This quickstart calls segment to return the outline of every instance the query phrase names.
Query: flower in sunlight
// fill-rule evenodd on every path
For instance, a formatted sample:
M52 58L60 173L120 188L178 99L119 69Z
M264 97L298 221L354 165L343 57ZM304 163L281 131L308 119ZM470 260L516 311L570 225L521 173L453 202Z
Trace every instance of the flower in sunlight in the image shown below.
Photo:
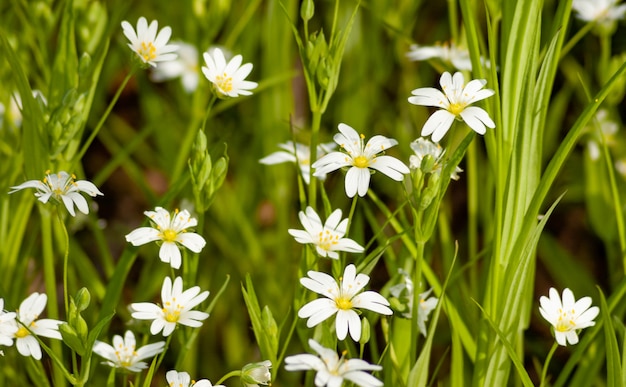
M251 63L242 64L243 59L241 55L235 55L227 64L223 51L219 48L214 48L211 53L204 53L203 56L207 67L202 67L202 71L208 80L213 84L218 96L223 97L237 97L240 95L252 95L251 90L256 88L259 85L255 82L245 80L252 70L253 66Z
M93 183L85 180L77 180L75 175L71 175L64 171L53 174L47 171L46 176L42 181L36 180L30 180L17 186L9 187L13 190L8 193L13 193L20 190L28 188L32 188L36 189L35 196L43 203L47 203L51 198L54 203L63 203L71 215L75 217L74 204L83 214L88 214L89 208L86 199L79 193L82 192L94 197L98 195L103 195Z
M225 387L222 385L217 385L213 386L209 380L203 379L196 381L191 380L190 375L186 372L178 372L175 370L171 370L166 373L166 378L169 387Z
M187 93L191 93L195 91L199 82L199 64L198 51L195 46L181 41L173 42L179 49L175 52L179 55L176 59L158 63L149 77L156 82L161 82L177 78L180 78L184 89Z
M265 361L247 364L243 368L241 372L241 382L244 387L260 387L260 385L270 385L271 381L271 374L270 370L272 366L271 361L265 359Z
M306 230L289 229L288 232L295 238L297 242L304 244L311 244L315 245L316 251L320 256L335 259L339 259L338 251L352 252L359 253L364 251L363 247L353 240L348 238L344 238L347 228L349 222L348 218L341 220L342 213L341 209L335 209L327 219L324 225L319 216L312 207L308 206L304 212L300 210L299 217L301 222Z
M172 218L170 212L160 207L156 207L155 211L145 211L144 214L149 217L155 226L153 227L140 227L134 230L124 238L134 246L138 246L155 241L159 241L161 245L159 252L159 257L163 262L170 263L171 267L175 269L180 268L181 262L181 254L178 245L180 244L195 253L200 253L206 243L205 239L197 233L189 232L188 229L197 225L197 220L191 217L187 210L180 211L176 210Z
M209 315L208 313L192 310L196 306L208 298L210 292L206 291L201 292L200 286L195 286L183 291L183 281L181 277L176 277L173 284L170 278L166 277L163 283L161 293L161 306L149 302L135 303L131 304L132 317L139 320L153 320L150 328L151 334L155 335L162 331L164 336L169 336L178 324L193 327L200 327L202 323Z
M564 346L568 343L573 345L578 343L578 338L577 331L595 325L594 320L599 313L599 308L595 306L591 307L592 299L589 297L584 297L576 301L571 290L567 288L563 290L562 300L555 288L550 288L549 293L549 298L544 296L540 297L540 306L539 310L542 316L553 326L554 330L555 338L558 344Z
M311 328L332 316L336 315L335 327L338 339L342 340L346 338L348 331L353 340L359 342L361 334L361 321L355 309L366 309L380 314L387 315L393 314L388 301L379 293L372 291L360 292L370 280L369 276L361 273L357 275L355 266L351 264L345 268L343 275L338 282L331 276L323 272L308 271L308 277L300 278L300 283L308 289L326 297L319 298L308 303L299 310L298 314L299 318L308 318L307 327Z
M4 309L4 299L0 298L0 345L7 346L12 346L15 334L18 330L16 319L17 314L14 312L6 312Z
M456 45L453 43L445 43L443 44L437 44L433 46L426 46L414 44L410 46L410 50L406 55L409 60L416 61L422 61L437 58L445 62L450 63L457 69L463 71L463 70L472 71L472 65L469 51L466 49ZM490 67L490 61L481 57L481 61L486 67Z
M494 91L490 89L482 89L487 81L483 79L477 79L465 84L462 72L456 72L453 77L449 72L444 72L440 79L440 83L443 93L439 90L431 87L419 88L412 91L412 96L408 98L409 102L415 105L429 106L442 108L431 115L422 128L421 135L426 136L432 135L433 142L439 142L450 128L455 119L462 120L474 131L482 135L486 133L486 127L495 128L495 124L484 109L470 105L493 95Z
M171 28L167 26L158 31L158 21L154 20L148 25L147 21L145 17L139 17L136 31L129 22L123 21L121 24L124 34L130 42L128 45L138 56L143 63L155 67L157 63L176 59L176 54L177 46L167 44L172 32Z
M51 319L39 319L47 304L47 295L35 292L26 298L20 305L15 318L11 323L14 324L14 332L11 339L15 339L16 348L20 354L27 357L30 356L39 361L42 357L42 353L40 345L37 339L33 335L57 339L61 340L63 338L57 328L63 321Z
M573 0L571 6L580 20L587 22L597 22L602 25L609 26L615 22L623 18L626 13L626 4L617 5L620 0Z
M316 169L314 176L319 177L343 167L350 167L346 173L345 190L348 197L354 197L358 191L359 196L363 196L368 192L371 170L376 170L397 181L403 181L404 175L410 173L409 168L399 160L391 156L378 154L399 143L395 140L379 135L372 137L368 142L364 144L364 136L358 134L353 128L341 122L338 127L340 133L335 134L334 141L347 152L332 152L324 156L315 162L312 167Z
M299 166L303 179L306 184L310 184L310 147L300 143L295 143L292 141L288 141L285 143L278 144L278 147L284 150L275 152L259 160L260 163L268 165L272 165L287 162L291 162L295 163ZM317 159L332 151L337 145L333 143L322 143L317 146ZM324 180L326 176L322 175L318 177L320 180Z
M381 371L383 366L371 364L361 359L345 359L344 354L340 358L334 350L324 347L314 340L309 338L309 346L319 355L305 354L293 355L285 358L285 369L288 371L301 371L312 370L317 371L314 382L316 387L339 387L343 384L344 380L351 382L360 387L379 387L384 386L382 382L372 375L365 371Z
M162 352L165 345L164 341L157 342L136 348L136 342L135 337L132 331L129 330L125 332L124 338L119 335L115 335L112 340L113 346L97 340L93 348L93 352L107 360L106 364L115 368L123 368L132 372L138 372L148 367L147 362L141 361L150 358Z
M424 172L434 173L439 175L444 165L443 158L445 152L439 144L421 137L411 143L410 146L415 155L411 155L409 161L409 165L411 169L423 169ZM463 170L457 166L451 174L451 179L455 180L459 180L459 173L463 172Z

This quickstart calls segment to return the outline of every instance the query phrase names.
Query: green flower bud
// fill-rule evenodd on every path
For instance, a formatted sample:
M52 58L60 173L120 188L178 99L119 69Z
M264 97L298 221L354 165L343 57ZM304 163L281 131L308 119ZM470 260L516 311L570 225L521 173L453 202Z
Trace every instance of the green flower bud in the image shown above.
M313 17L314 13L314 1L312 0L304 0L301 5L300 11L300 15L303 21L307 22Z

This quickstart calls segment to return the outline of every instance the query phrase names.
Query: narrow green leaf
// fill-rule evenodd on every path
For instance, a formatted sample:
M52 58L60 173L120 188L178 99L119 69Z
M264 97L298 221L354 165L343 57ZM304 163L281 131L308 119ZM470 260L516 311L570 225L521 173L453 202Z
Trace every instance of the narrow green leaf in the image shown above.
M607 371L607 387L615 387L624 386L621 382L623 378L622 369L620 366L621 362L617 340L611 317L611 313L602 290L598 286L598 291L600 295L601 304L600 308L604 325L606 351Z

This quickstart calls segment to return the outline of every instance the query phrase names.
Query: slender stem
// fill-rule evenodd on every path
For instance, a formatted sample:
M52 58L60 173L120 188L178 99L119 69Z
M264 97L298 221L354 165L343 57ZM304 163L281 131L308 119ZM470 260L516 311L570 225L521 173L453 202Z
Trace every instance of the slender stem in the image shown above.
M312 113L313 113L312 119L311 130L310 155L310 161L311 165L316 161L317 157L317 146L319 139L319 133L321 121L321 117L322 113L317 109L313 109ZM309 198L308 202L311 207L316 208L316 189L317 179L313 176L314 170L310 167Z
M417 240L416 244L416 248L414 256L415 263L413 273L413 298L411 314L412 323L411 326L411 349L410 353L411 359L410 365L416 362L418 352L417 347L418 340L421 333L417 324L420 301L420 296L422 268L422 264L424 252L425 242Z
M41 226L43 250L43 261L44 277L46 292L49 300L48 307L48 314L51 319L59 320L59 314L57 302L57 287L54 263L54 253L52 241L51 216L50 211L43 207L40 212L41 216Z
M226 380L232 377L239 376L241 376L241 370L234 370L236 371L232 371L223 376L222 378L217 381L216 385L219 385Z
M69 316L69 304L68 281L68 274L69 240L69 236L65 224L59 211L56 211L58 216L59 223L63 232L65 240L65 249L63 265L63 283L64 299L64 303L66 318L70 317Z
M130 71L120 85L113 98L104 113L79 152L74 158L74 160L70 169L74 169L75 165L81 160L89 147L98 134L104 123L110 114L125 87L136 71L135 67Z
M582 38L597 24L593 21L586 24L583 28L579 29L575 35L564 45L561 51L560 57L563 58Z
M542 371L541 378L540 387L544 386L546 382L547 372L549 367L548 367L552 357L556 350L558 346L558 343L554 342L554 343L547 356Z

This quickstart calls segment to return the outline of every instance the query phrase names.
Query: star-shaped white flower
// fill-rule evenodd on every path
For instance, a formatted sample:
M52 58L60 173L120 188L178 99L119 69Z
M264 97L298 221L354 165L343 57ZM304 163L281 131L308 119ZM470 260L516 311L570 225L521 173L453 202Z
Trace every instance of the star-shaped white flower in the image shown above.
M82 192L94 197L98 195L103 195L93 183L85 180L75 180L77 176L71 175L64 171L53 174L47 171L46 176L43 181L35 180L29 180L17 186L11 187L11 193L28 188L33 188L37 190L35 196L43 203L47 203L51 198L54 203L63 203L71 215L75 217L74 204L83 214L88 214L89 208L86 199L79 193Z
M571 7L575 11L578 18L586 22L590 22L595 21L602 24L610 24L623 18L626 13L626 4L618 5L619 0L573 0Z
M158 63L151 75L151 80L158 82L166 81L171 79L180 78L184 89L187 93L191 93L195 91L199 82L199 64L198 51L195 46L181 41L176 41L175 44L178 48L176 52L179 56L175 59Z
M374 365L360 359L345 359L342 355L341 359L334 350L324 347L314 340L309 338L309 346L320 355L304 354L289 356L285 358L285 369L288 371L300 371L313 370L317 371L314 382L316 387L341 387L345 379L361 387L379 387L384 386L382 382L370 374L364 371L379 371L383 368L379 365Z
M431 157L433 164L429 172L434 173L439 175L443 167L443 157L445 152L439 144L424 138L420 137L410 144L411 149L414 151L414 155L411 155L409 159L409 165L411 169L418 169L422 167L422 160L427 157ZM451 179L455 180L459 180L459 173L463 172L463 170L457 166L451 175Z
M358 191L359 196L365 196L369 187L371 170L376 170L397 181L403 181L404 175L410 172L409 168L399 160L393 157L385 155L379 156L378 154L399 143L395 140L379 135L374 136L365 144L363 135L359 135L355 130L346 124L340 123L338 127L340 133L334 135L334 141L342 147L347 153L339 152L332 152L317 160L312 166L315 170L314 177L324 176L328 173L344 167L350 167L346 173L345 190L348 197L354 197Z
M182 245L195 253L200 253L206 242L203 237L196 233L189 232L188 229L197 226L197 220L191 217L187 210L180 211L176 210L172 218L169 212L161 207L156 207L155 211L145 211L144 214L149 217L156 227L141 227L134 230L124 238L134 246L138 246L155 241L161 241L161 246L159 252L159 257L163 262L170 263L171 267L175 269L180 268L181 262L181 254L178 247L178 244Z
M297 163L300 169L303 179L306 184L310 184L310 147L300 143L295 143L291 141L277 145L284 151L277 151L259 160L260 163L270 165L288 162L292 162ZM332 151L337 145L333 143L324 143L317 146L317 159ZM317 178L324 181L326 175L322 175Z
M47 295L34 292L20 304L16 314L16 319L11 321L15 326L15 331L12 337L15 341L16 346L19 353L24 356L31 356L39 361L42 357L41 347L38 341L33 335L57 339L63 339L57 327L63 322L52 319L38 319L45 308L47 303Z
M549 298L544 296L540 297L540 306L539 310L541 314L554 328L555 339L559 345L566 346L568 343L573 345L578 343L578 338L577 331L587 327L595 325L594 319L599 313L599 308L595 306L591 307L592 299L589 297L584 297L576 301L571 290L567 288L563 290L562 301L555 287L549 289Z
M166 277L163 283L161 293L161 306L149 302L135 303L131 304L132 317L141 320L153 320L150 328L151 334L155 335L162 330L164 336L169 336L178 324L193 327L200 327L202 323L209 315L208 313L192 310L196 306L206 300L209 295L208 291L200 292L200 286L195 286L183 291L183 281L181 277L176 277L173 284L170 278Z
M148 367L147 363L141 360L150 358L162 352L165 345L164 341L157 342L136 348L136 342L135 337L132 331L129 330L125 332L124 338L119 335L114 335L112 342L113 346L97 340L93 348L93 352L107 360L106 364L115 368L123 368L132 372L138 372Z
M259 85L255 82L245 80L252 70L253 66L250 62L242 65L242 55L235 55L227 64L224 54L221 49L216 48L210 53L204 53L203 57L206 63L206 67L202 67L202 71L208 80L213 83L215 89L219 96L236 97L240 95L252 95L251 90L256 88Z
M407 99L411 104L436 107L442 108L430 116L422 128L421 135L426 136L432 135L433 142L439 142L450 128L455 119L463 120L472 130L482 135L486 133L486 127L495 128L495 124L484 109L470 105L493 95L494 91L490 89L482 89L487 81L483 79L472 80L466 86L462 72L456 72L453 77L449 72L444 72L440 80L443 93L437 89L429 87L412 90L412 96Z
M176 54L177 46L167 44L172 32L171 28L167 26L158 31L158 21L153 20L149 26L145 17L139 17L137 24L137 30L135 30L129 22L123 21L121 24L124 34L130 42L128 45L138 56L143 63L154 67L159 62L167 61L176 59Z
M308 289L322 295L327 298L319 298L308 303L299 310L298 314L299 318L308 318L307 327L311 328L332 316L336 314L335 327L338 339L342 340L346 338L348 331L353 340L358 342L361 335L361 321L355 309L366 309L380 314L387 315L393 314L388 301L381 295L373 291L360 292L369 282L369 276L361 273L357 275L355 266L351 264L345 268L343 277L340 278L339 283L331 276L323 272L308 271L308 277L300 278L300 283Z
M334 210L323 225L319 216L312 207L306 207L306 212L300 211L299 216L301 222L306 230L289 229L288 232L295 238L297 242L304 244L311 244L315 245L316 251L320 256L335 259L339 258L337 251L342 251L358 253L363 252L364 248L352 239L344 238L349 220L348 218L341 220L342 211L339 209Z
M18 327L16 321L16 316L17 316L15 312L6 312L4 309L4 299L0 298L0 345L7 346L13 346L13 338L18 330Z
M189 374L186 372L178 372L175 370L171 370L166 373L166 377L168 384L168 386L173 387L225 387L222 385L217 385L213 386L211 382L207 379L203 379L196 381L192 381Z

